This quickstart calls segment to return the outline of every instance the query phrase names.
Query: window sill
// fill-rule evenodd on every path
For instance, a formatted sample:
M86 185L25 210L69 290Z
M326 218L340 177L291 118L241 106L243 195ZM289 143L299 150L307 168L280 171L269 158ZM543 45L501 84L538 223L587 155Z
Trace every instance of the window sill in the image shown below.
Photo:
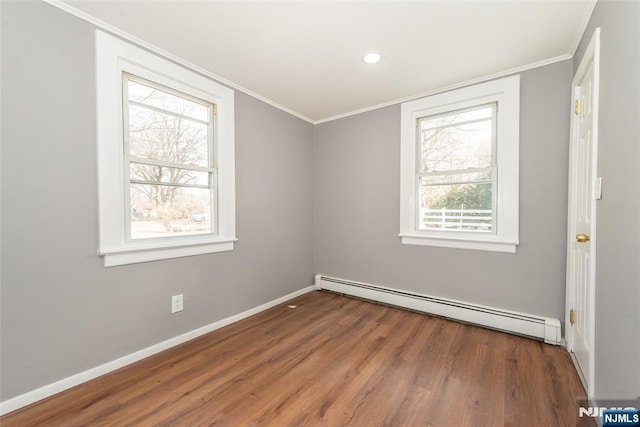
M466 249L510 253L516 253L516 248L519 242L502 239L463 237L461 236L456 238L450 237L437 237L414 234L400 234L402 244L441 247L449 248Z
M99 250L98 254L104 257L104 267L108 267L139 263L175 258L197 255L227 251L231 251L234 247L234 242L238 240L234 238L225 240L189 243L185 242L169 245L133 245L120 248L106 249Z

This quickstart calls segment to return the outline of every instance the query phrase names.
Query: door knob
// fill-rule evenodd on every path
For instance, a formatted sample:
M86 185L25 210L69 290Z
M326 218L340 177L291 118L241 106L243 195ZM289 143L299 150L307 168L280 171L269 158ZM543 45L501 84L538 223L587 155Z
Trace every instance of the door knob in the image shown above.
M576 237L576 241L582 243L590 241L590 236L585 234L577 234Z

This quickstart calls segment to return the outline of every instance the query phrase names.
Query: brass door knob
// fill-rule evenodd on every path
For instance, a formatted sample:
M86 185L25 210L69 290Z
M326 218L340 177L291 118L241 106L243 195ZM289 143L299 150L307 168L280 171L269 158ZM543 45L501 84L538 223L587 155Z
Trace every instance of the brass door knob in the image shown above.
M577 234L576 237L576 241L582 243L590 241L590 236L585 234Z

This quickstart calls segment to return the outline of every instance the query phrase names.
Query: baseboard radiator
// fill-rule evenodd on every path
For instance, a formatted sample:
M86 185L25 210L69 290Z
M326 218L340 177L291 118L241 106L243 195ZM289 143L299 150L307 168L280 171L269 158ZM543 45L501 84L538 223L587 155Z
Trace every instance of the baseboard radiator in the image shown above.
M318 274L315 278L315 289L326 290L384 303L482 326L510 333L541 339L546 343L556 345L561 345L561 328L560 321L556 319L511 311L420 294L353 281L330 277Z

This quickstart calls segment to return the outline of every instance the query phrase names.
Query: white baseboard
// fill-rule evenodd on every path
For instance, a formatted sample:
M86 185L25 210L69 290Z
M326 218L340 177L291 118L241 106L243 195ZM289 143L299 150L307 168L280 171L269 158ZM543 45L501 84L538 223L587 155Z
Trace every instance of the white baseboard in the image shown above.
M259 306L191 331L125 356L44 386L10 399L0 402L0 415L3 415L88 381L178 345L263 311L301 295L314 290L314 286L309 286Z
M315 285L316 289L325 289L345 294L445 317L511 333L542 339L549 344L558 345L562 344L560 321L557 319L474 304L385 287L320 275L316 275Z

